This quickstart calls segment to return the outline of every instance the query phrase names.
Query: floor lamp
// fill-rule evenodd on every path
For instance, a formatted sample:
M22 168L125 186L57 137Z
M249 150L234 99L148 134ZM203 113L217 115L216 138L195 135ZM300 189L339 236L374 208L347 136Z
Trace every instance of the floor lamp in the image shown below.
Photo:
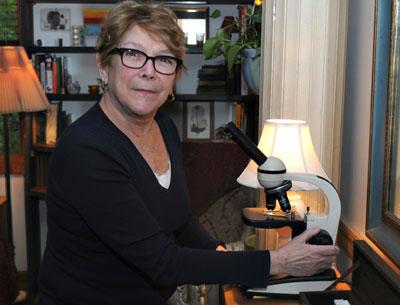
M0 112L3 116L4 158L5 172L7 223L5 238L14 256L14 249L12 223L12 210L11 191L10 168L9 136L8 131L8 116L10 113L33 112L44 110L49 107L49 102L41 86L36 73L23 47L19 46L0 46ZM21 293L27 295L24 291Z

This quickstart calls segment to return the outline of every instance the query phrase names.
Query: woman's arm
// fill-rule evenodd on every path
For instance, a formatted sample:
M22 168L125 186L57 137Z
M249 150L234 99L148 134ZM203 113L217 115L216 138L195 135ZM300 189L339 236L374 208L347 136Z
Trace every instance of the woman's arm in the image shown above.
M209 234L192 214L190 214L187 221L185 223L175 234L176 239L178 244L182 246L187 247L201 249L215 249L219 246L224 244L217 241L213 238Z

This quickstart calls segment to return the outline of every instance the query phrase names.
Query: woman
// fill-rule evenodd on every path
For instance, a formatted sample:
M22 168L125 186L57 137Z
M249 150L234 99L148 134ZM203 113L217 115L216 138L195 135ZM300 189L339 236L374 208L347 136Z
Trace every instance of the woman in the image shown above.
M283 272L306 275L325 269L331 264L337 252L335 247L325 246L318 249L305 243L317 230L308 231L279 251L228 252L205 232L191 215L180 150L180 141L176 128L170 119L157 110L172 94L173 86L183 69L184 35L177 24L175 15L168 9L159 5L139 4L126 0L114 7L107 16L97 43L97 61L102 81L108 88L100 102L67 129L60 139L51 159L48 182L48 238L40 276L40 304L53 304L95 305L106 304L164 304L179 284L187 283L239 283L254 287L266 287L269 273ZM298 255L289 259L288 253L297 251Z

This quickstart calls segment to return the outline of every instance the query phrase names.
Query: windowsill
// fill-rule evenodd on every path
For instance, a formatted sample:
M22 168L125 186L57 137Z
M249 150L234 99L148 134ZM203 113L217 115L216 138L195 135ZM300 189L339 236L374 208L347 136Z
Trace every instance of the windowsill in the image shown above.
M370 229L366 232L367 236L398 266L400 267L400 237L398 233L395 229L384 223L381 223L380 225L374 228Z

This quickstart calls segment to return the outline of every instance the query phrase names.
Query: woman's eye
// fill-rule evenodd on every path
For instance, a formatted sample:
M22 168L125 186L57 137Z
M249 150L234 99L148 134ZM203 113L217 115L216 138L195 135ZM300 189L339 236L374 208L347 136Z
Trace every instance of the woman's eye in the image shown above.
M172 58L160 56L159 58L158 56L158 60L163 63L168 64L173 64L173 60Z
M140 54L137 50L131 49L129 49L125 51L125 55L128 56L133 56L131 57L139 56Z

